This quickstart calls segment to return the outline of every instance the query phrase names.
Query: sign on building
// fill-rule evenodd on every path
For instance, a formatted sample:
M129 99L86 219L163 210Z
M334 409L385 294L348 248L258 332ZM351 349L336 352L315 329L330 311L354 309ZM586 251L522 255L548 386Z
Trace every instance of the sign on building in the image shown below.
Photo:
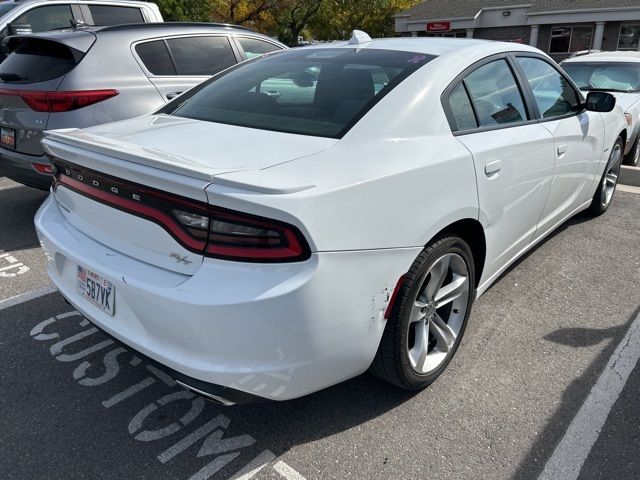
M449 32L451 29L451 24L450 20L445 22L428 22L426 25L426 31L429 32Z

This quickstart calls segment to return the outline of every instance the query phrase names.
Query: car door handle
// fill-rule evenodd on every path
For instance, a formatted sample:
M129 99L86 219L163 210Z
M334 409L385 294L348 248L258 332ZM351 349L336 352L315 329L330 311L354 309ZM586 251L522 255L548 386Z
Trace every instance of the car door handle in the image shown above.
M167 94L166 97L168 100L172 100L177 97L181 95L184 92L180 91L178 92L172 92Z
M563 156L566 152L567 151L567 147L564 143L563 145L559 145L557 148L557 153L559 157Z
M497 160L487 163L485 166L485 174L488 176L492 176L496 174L501 170L502 166L502 160Z

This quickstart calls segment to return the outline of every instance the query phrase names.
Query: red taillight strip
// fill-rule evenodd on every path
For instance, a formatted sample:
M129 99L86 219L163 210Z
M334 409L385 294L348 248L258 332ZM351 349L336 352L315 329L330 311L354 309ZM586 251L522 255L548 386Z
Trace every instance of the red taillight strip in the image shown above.
M55 158L51 157L55 173L53 181L54 190L61 185L79 194L127 213L141 217L158 224L187 249L206 256L228 260L255 262L290 262L306 260L311 254L309 247L301 232L294 226L280 221L226 209L158 190L62 162ZM174 206L185 208L196 214L205 215L210 222L217 221L278 232L280 243L276 245L260 243L249 245L247 243L261 237L233 238L233 235L215 234L210 228L197 232L205 235L199 236L172 215ZM77 179L71 176L72 171L76 171ZM120 196L126 193L130 198Z
M167 214L152 207L126 199L85 184L67 176L61 175L56 180L56 182L69 187L73 190L121 210L144 217L163 227L179 241L192 250L202 253L206 246L205 242L199 242L188 235L182 228L179 223Z
M39 112L59 113L76 110L108 99L118 95L119 91L115 89L89 90L79 91L49 91L27 90L0 88L0 95L15 96L21 97L26 104L33 110Z

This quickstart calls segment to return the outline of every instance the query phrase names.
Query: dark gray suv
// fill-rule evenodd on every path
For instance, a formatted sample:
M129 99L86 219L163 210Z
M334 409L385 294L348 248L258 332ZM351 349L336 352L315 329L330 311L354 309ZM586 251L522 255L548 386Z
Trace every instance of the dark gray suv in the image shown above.
M43 130L86 127L129 118L151 112L202 81L241 61L286 47L274 40L241 27L215 24L150 23L99 28L95 27L10 37L4 41L12 54L0 65L0 173L26 185L49 189L51 166L40 144Z

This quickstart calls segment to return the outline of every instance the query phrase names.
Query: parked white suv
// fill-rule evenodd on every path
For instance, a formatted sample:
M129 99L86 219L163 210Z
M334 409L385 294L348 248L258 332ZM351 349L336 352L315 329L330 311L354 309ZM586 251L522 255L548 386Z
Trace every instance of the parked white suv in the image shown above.
M90 25L104 26L120 24L137 23L162 22L163 18L156 4L150 2L121 0L95 1L73 0L20 0L18 1L8 1L0 3L0 40L10 35L21 33L32 33L68 28L74 24L83 23Z
M628 125L627 132L627 139L625 151L626 163L632 166L637 166L640 162L640 52L632 51L618 51L616 52L597 52L573 57L562 62L562 66L579 88L585 92L598 90L610 92L616 97L616 104L620 106L625 113Z

